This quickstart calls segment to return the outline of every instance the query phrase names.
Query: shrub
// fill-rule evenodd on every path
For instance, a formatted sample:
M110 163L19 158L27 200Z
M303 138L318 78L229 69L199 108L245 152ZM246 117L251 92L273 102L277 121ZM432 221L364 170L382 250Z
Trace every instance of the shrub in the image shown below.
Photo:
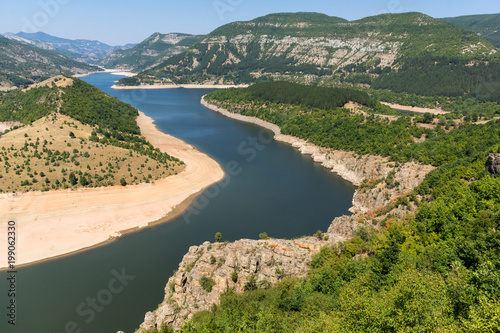
M199 280L200 284L205 291L210 292L211 292L214 285L215 285L215 281L211 278L206 278L208 277L204 276Z

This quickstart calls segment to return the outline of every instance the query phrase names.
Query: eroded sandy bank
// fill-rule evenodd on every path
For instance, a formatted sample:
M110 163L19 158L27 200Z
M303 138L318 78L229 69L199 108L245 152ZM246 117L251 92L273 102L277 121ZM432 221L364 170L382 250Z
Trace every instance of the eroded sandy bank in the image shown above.
M121 231L143 227L166 216L187 199L224 177L224 172L217 162L183 141L159 131L153 123L152 119L141 113L137 120L143 134L153 145L185 162L187 168L179 174L157 181L153 184L144 184L124 187L118 186L92 189L62 190L50 192L33 192L21 194L0 194L0 210L2 218L0 222L0 244L7 249L7 221L16 221L16 265L26 264L70 253L100 244L120 235ZM0 269L7 266L7 254L0 256Z

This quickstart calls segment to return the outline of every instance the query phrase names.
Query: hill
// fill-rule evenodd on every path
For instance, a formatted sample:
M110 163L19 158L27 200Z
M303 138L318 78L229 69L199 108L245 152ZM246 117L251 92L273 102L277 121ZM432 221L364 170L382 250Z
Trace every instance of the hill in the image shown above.
M143 71L135 78L124 80L118 84L129 85L160 83L216 83L225 84L248 83L264 80L290 80L301 83L324 85L352 84L372 86L377 89L390 89L425 95L431 94L436 95L457 96L469 93L481 94L490 81L496 82L500 71L497 50L487 41L471 32L419 13L385 14L350 22L339 18L316 13L270 14L247 22L236 22L220 27L186 51L149 70Z
M4 37L0 36L0 90L15 87L24 87L35 82L39 82L55 75L64 73L73 74L83 74L96 71L102 71L98 67L92 66L69 59L59 54L33 46L10 40Z
M106 68L118 68L127 70L140 71L157 65L174 55L181 53L204 37L204 36L175 33L165 34L155 33L141 43L127 50L118 50L109 54L103 59L99 63Z
M20 32L15 34L10 33L4 34L5 37L14 40L58 53L76 61L92 64L97 64L103 58L114 51L125 50L133 46L134 45L118 46L111 46L96 40L92 40L78 39L74 40L56 37L42 32L30 33Z
M481 36L492 43L495 47L500 48L500 14L488 14L484 15L472 15L456 17L442 18L440 20L456 25L474 32Z
M82 81L68 76L58 76L24 90L16 90L8 93L0 98L0 121L15 121L25 125L4 133L0 138L0 191L13 192L82 187L93 187L122 184L133 184L152 181L180 171L183 167L181 162L165 153L161 153L142 137L135 120L138 114L137 110L113 97Z

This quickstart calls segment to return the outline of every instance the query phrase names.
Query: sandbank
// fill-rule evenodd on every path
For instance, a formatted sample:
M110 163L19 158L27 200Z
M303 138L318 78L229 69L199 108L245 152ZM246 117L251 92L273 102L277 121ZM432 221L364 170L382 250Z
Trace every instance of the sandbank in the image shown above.
M141 112L137 120L143 134L155 147L184 161L186 166L182 172L148 184L69 190L62 190L46 192L32 192L20 194L0 194L0 210L2 217L0 224L0 245L7 250L7 221L15 221L16 229L16 266L56 257L98 245L120 236L123 231L146 227L149 223L157 221L174 212L179 213L181 207L185 207L187 202L207 187L223 179L224 173L219 164L214 160L183 141L159 131L153 123L152 119ZM7 252L0 256L0 268L7 267Z
M409 106L402 105L384 102L381 102L381 104L391 107L392 109L411 112L418 113L429 113L434 115L438 115L450 113L447 111L445 111L439 108L434 109L430 108L417 107Z
M110 73L114 75L118 75L130 77L137 75L134 73L129 71L118 69L105 69L101 71L90 72L85 74L77 74L72 76L79 78L84 77L85 77L89 75L101 73Z
M171 89L175 88L196 89L216 89L239 88L245 88L249 85L229 85L207 84L153 84L155 85L150 85L128 86L121 86L113 85L111 88L118 90L124 90L147 89Z

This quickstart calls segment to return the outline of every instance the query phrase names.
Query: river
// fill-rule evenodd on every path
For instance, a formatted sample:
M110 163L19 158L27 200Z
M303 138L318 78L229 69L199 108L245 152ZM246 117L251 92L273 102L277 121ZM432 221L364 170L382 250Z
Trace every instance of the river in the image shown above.
M269 140L273 133L254 125L229 119L200 105L201 96L211 91L207 89L117 90L109 88L120 76L104 73L87 76L84 80L125 102L129 103L154 119L158 128L189 143L214 158L225 169L236 162L239 172L214 185L194 201L186 212L166 223L159 224L124 236L117 241L73 255L24 267L18 269L16 279L16 326L7 324L8 289L7 272L0 272L0 332L34 332L55 333L64 332L115 333L120 330L129 333L133 332L143 320L145 313L156 308L163 299L165 284L190 246L213 240L215 232L221 232L224 240L231 241L242 238L256 239L262 231L275 238L290 238L312 234L319 230L326 231L334 217L348 213L355 187L286 144Z

